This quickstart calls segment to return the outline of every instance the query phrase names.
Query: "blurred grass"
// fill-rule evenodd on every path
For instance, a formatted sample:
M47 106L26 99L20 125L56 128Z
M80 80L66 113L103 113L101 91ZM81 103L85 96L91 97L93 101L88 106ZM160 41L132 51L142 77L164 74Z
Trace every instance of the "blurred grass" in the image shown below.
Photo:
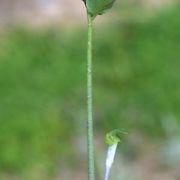
M102 104L110 103L106 111L102 105L102 111L107 112L103 118L107 118L109 114L109 123L114 122L114 126L118 126L119 121L129 122L134 127L142 126L147 131L152 134L161 129L160 121L165 116L173 115L178 119L179 113L180 101L179 90L180 86L179 81L180 75L178 70L179 64L179 56L180 34L179 32L180 26L178 22L179 12L173 9L169 11L161 12L158 17L153 18L147 22L139 24L135 23L127 23L118 25L115 27L113 32L106 31L104 37L102 36L96 41L101 43L97 49L97 53L99 60L96 65L98 80L97 85L100 89L101 97L104 92L104 102ZM113 96L116 103L111 103L113 100ZM112 40L112 34L114 38Z
M30 165L34 166L37 163L44 167L56 166L59 162L59 158L70 154L71 150L69 146L70 140L73 133L72 126L72 120L65 117L65 112L69 113L70 109L65 109L65 104L67 104L67 108L70 108L68 103L66 101L69 95L73 93L73 89L79 86L80 73L79 64L76 60L72 61L70 60L77 54L76 50L65 52L64 49L69 49L71 41L67 44L61 41L62 37L56 37L57 34L51 31L43 32L35 32L20 28L16 28L7 33L1 44L0 57L0 84L1 88L0 119L0 142L1 146L0 151L0 158L1 170L15 171L24 169ZM74 69L75 74L71 73L72 69Z
M5 172L10 173L23 172L37 166L42 167L45 174L51 173L58 169L59 165L59 159L72 156L75 147L71 147L71 143L76 136L77 128L77 124L85 128L84 124L78 124L81 112L85 118L86 106L86 40L86 35L83 29L75 32L61 30L52 28L41 31L35 31L20 27L18 28L13 28L5 33L1 36L0 53L0 158L1 175ZM179 71L180 61L179 49L180 45L180 22L179 24L180 13L178 8L175 8L160 12L158 16L154 17L143 23L137 23L131 22L112 24L109 26L97 27L94 39L94 82L95 86L94 93L95 122L96 130L105 131L114 128L123 127L129 129L130 131L137 130L154 137L159 138L165 134L162 125L163 119L173 116L179 122L180 114L180 73ZM24 175L22 179L35 179L36 176L32 177L28 175Z

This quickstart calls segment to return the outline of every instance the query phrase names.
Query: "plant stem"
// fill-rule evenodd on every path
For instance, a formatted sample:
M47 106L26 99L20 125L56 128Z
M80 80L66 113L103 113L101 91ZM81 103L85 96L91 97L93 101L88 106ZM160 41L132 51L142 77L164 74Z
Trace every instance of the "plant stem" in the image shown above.
M89 180L93 180L95 179L94 166L94 154L93 137L93 118L92 101L92 21L93 21L92 17L88 14L88 36L87 53L87 116L88 114L87 121L87 139L88 157L88 174Z

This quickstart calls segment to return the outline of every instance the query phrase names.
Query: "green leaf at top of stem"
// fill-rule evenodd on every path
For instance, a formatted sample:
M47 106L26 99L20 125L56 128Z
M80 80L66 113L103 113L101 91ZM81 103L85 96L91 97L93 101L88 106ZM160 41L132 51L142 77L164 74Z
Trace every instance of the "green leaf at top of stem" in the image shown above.
M110 132L106 134L106 139L105 140L107 144L111 145L116 144L120 142L121 142L121 136L124 135L128 134L126 130L124 129L117 129L113 130Z
M97 15L101 15L103 14L112 7L115 1L116 0L83 0L86 6L87 10L87 11L92 17L96 17Z

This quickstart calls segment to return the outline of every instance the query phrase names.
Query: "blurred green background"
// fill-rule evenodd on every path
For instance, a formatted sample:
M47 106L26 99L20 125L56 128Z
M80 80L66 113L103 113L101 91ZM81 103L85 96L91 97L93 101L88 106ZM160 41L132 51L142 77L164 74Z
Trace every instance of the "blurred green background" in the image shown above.
M120 163L116 162L115 168L112 174L112 179L123 180L148 179L147 174L151 180L180 180L178 169L180 162L180 73L180 25L179 21L180 17L179 5L160 9L156 14L142 18L143 15L122 18L118 8L114 8L114 14L110 14L108 22L97 22L94 29L93 69L94 97L95 143L97 179L102 179L106 149L104 142L104 136L107 131L116 128L128 128L129 134L124 140L118 156ZM3 27L0 33L0 165L0 180L18 180L87 179L86 170L86 90L86 27L82 25L78 27L52 25L39 28L30 28L28 25L17 25ZM131 11L124 8L121 11L126 12ZM116 18L111 22L111 16Z

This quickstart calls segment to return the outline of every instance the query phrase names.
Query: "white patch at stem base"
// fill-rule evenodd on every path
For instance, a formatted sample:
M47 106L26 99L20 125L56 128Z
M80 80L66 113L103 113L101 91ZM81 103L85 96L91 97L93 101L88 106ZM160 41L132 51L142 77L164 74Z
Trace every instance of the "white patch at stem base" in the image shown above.
M110 170L114 161L114 159L117 147L117 142L116 144L110 145L109 145L107 153L106 162L106 167L105 176L104 180L108 180L110 172Z

